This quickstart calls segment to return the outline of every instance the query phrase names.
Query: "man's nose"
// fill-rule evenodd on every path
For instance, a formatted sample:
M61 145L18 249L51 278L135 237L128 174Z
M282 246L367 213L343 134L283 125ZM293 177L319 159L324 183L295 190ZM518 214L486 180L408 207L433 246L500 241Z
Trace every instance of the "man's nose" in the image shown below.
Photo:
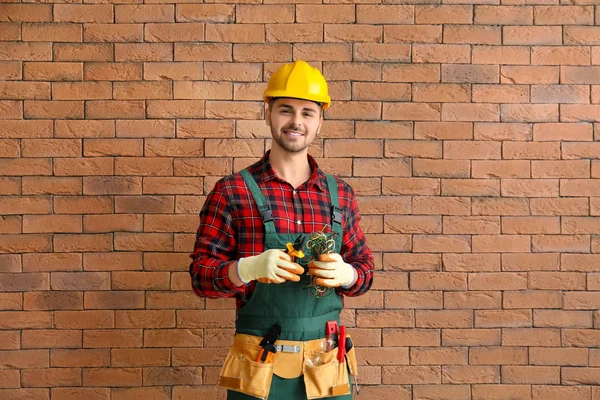
M295 126L293 127L298 127L302 125L301 114L299 113L293 113L292 118L292 124Z

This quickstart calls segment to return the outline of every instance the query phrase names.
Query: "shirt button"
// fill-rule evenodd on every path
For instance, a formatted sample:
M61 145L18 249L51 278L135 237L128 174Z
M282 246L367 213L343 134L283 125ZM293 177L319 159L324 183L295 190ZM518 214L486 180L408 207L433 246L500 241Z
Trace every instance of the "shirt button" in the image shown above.
M294 191L293 189L293 195L296 195L297 194L295 189Z
M301 223L300 219L299 221L298 219L297 224L300 225Z

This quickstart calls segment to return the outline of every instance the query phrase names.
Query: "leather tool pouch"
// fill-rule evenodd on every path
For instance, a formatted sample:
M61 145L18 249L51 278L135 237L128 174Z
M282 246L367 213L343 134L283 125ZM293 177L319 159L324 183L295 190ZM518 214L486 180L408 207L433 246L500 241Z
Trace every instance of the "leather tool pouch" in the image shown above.
M304 365L304 377L307 395L307 399L325 398L350 394L350 384L348 370L354 376L357 372L357 365L353 347L346 355L348 366L345 359L341 364L337 358L337 347L329 352L321 352L317 351L308 353Z
M276 345L297 346L300 350L295 352L278 351L275 355L273 363L259 363L255 362L261 349L259 345L261 338L249 335L237 334L221 369L218 386L230 390L239 392L262 399L267 399L269 395L273 374L286 379L292 379L297 378L304 374L304 381L308 400L350 394L349 370L351 375L357 375L357 365L353 346L346 355L347 362L340 363L337 359L338 348L328 352L324 351L324 339L305 342L298 342L278 340Z
M262 399L268 399L273 373L273 363L259 363L255 361L261 349L260 346L247 343L238 343L235 340L227 355L219 377L218 386L230 390L239 392Z

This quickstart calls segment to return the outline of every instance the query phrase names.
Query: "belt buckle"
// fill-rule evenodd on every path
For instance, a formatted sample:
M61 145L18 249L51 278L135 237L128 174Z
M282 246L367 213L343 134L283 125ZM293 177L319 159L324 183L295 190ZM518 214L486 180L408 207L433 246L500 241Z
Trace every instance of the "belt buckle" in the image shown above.
M290 353L299 353L300 351L300 346L284 345L277 345L277 351L281 352Z

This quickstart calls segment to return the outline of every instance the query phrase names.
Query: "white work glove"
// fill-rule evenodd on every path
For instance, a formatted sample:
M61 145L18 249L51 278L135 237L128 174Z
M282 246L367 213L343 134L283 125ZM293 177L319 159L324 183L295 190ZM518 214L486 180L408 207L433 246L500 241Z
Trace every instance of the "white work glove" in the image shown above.
M242 281L246 284L253 280L257 280L263 283L282 283L287 280L297 282L300 280L300 275L305 271L300 265L292 262L290 256L281 250L275 249L270 249L258 255L239 259L237 263L237 269L238 275Z
M313 261L308 264L310 275L317 277L316 283L322 286L329 287L337 287L342 286L346 287L356 282L356 274L355 270L351 265L344 262L340 254L334 253L330 253L328 254L323 254L318 257L318 261Z

